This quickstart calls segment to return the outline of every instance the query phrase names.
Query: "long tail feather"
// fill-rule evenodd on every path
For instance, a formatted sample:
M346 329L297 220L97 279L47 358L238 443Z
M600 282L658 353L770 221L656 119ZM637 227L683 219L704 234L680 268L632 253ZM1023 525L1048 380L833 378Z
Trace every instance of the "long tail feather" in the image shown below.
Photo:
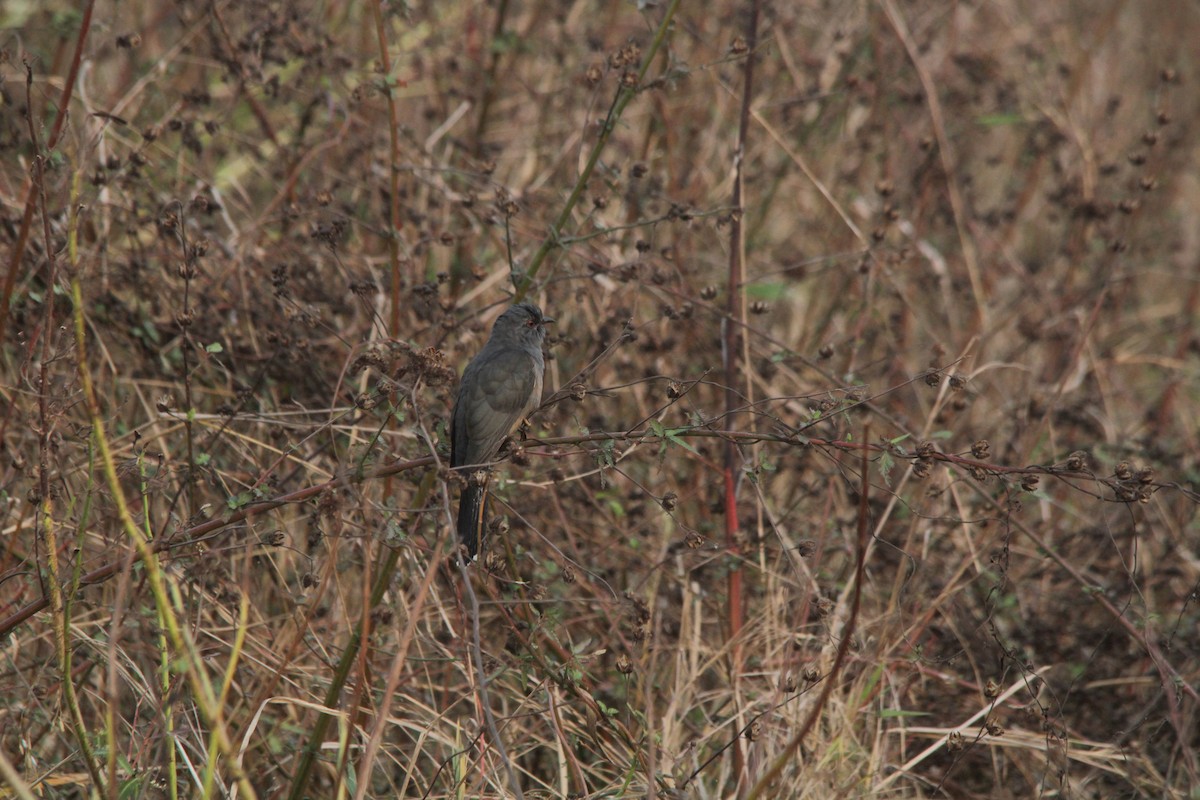
M470 481L462 491L457 519L457 528L460 539L467 549L469 557L472 561L477 557L480 549L485 520L485 511L487 488Z

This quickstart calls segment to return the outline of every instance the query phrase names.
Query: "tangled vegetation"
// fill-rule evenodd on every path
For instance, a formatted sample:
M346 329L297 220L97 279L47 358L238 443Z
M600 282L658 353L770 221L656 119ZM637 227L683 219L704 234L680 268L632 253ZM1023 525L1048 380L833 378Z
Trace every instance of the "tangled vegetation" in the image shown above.
M863 797L1195 798L1200 790L1200 496L1200 334L1197 7L1178 3L725 2L329 3L46 1L0 6L0 258L0 797L35 797ZM488 552L468 568L455 559L447 425L457 375L512 299L529 297L558 320L547 344L546 400L498 468Z

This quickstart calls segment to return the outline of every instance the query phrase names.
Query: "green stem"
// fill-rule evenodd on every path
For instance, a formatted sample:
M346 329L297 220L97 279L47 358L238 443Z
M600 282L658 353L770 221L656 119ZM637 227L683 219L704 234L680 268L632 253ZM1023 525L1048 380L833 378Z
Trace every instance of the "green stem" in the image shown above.
M308 777L334 714L322 713L315 722L311 734L298 763L288 796L289 800L302 800L308 787ZM324 707L331 709L336 708L339 697L357 657L359 648L362 644L361 628L356 628L352 633L339 661L324 699ZM387 555L373 585L370 598L371 610L380 604L388 587L402 549L387 547ZM416 508L421 508L432 489L437 473L431 469L425 476L411 505Z
M523 300L542 265L551 250L562 245L561 234L573 211L586 188L591 175L625 108L638 93L653 60L664 42L681 0L672 0L665 13L656 31L655 37L639 68L636 85L632 86L621 85L605 119L600 134L578 179L562 210L551 226L549 233L531 259L528 269L521 276L514 273L515 303Z

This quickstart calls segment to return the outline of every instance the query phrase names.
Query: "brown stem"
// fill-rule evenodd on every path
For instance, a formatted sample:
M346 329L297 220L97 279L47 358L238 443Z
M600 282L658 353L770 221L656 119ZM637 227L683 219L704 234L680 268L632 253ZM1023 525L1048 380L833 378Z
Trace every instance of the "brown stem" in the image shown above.
M744 256L745 252L744 207L745 157L751 114L759 0L752 0L746 34L748 53L744 63L743 82L737 149L735 155L735 174L731 199L730 256L728 275L726 316L722 321L722 346L725 388L725 417L730 420L745 404L739 387L739 373L742 360L738 355L745 342L741 332L746 320L745 296L743 290ZM743 574L736 556L740 551L737 482L742 460L737 444L732 440L725 440L723 465L724 501L724 528L727 548L735 557L727 578L727 625L730 649L730 680L736 694L743 667L744 653L741 635L744 619L743 596ZM733 748L735 782L742 781L745 765L744 754L740 741Z
M31 180L27 188L24 212L16 242L10 254L9 268L0 297L0 347L2 347L6 336L8 315L17 272L26 246L36 204L35 190ZM57 144L63 128L80 67L83 49L91 24L94 0L88 0L82 15L80 29L69 73L64 83L58 104L58 111L46 145L46 152L52 151Z

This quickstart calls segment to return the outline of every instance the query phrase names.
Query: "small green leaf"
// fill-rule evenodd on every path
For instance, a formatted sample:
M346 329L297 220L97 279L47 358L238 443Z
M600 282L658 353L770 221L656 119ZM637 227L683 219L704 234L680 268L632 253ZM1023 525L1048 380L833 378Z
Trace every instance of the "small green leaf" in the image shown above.
M665 430L665 436L669 441L682 447L690 452L698 455L697 451L688 443L684 439L679 436L679 433L687 430L687 428L677 428Z
M930 716L930 712L923 712L900 709L885 709L880 712L880 718L884 719L917 717Z
M223 345L217 341L213 343L209 344L205 347L205 351L211 354L214 354L223 352Z
M745 286L745 292L748 297L754 299L768 301L773 301L778 300L785 294L787 286L783 283L750 283Z
M997 127L1018 124L1025 122L1025 118L1020 113L998 113L978 116L976 120L977 123L986 127Z

